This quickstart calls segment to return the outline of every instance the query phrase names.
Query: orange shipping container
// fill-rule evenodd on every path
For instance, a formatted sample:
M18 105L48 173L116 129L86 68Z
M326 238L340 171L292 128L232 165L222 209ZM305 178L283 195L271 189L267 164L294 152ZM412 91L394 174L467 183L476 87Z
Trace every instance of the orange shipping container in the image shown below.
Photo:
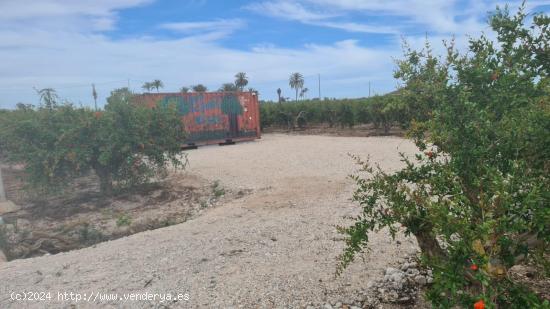
M260 138L260 115L258 97L255 92L211 92L209 93L149 93L136 96L134 102L151 107L174 104L182 118L187 135L186 144L190 146L233 142Z

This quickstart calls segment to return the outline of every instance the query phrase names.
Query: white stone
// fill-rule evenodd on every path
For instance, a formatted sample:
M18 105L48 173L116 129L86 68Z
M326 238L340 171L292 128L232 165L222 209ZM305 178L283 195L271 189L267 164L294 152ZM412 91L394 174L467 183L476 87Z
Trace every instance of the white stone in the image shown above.
M415 282L421 285L425 285L427 283L427 279L423 276L419 275L414 278Z
M397 282L402 282L404 279L404 274L401 272L397 272L390 275L390 281Z
M416 275L420 274L420 273L418 269L410 268L407 270L407 274L412 276L416 276Z
M4 202L0 202L0 215L1 215L12 212L18 211L21 208L18 206L10 201L2 201Z
M395 268L390 267L386 269L385 273L386 275L390 275L397 272L399 272L401 271Z

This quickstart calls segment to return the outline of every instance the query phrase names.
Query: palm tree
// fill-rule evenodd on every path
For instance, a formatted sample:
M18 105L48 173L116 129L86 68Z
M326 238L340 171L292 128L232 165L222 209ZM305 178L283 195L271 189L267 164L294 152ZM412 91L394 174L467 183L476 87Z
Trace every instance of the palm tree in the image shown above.
M164 86L162 81L157 79L156 79L151 83L151 87L156 89L158 94L159 91L159 88L163 88Z
M35 89L40 98L40 101L46 108L51 109L57 105L57 101L58 97L55 90L52 88L44 88L39 90Z
M298 94L299 90L303 88L304 84L304 79L302 74L297 72L292 74L291 75L289 79L289 84L291 88L295 89L296 93L296 98L295 96L296 103L298 99Z
M207 87L201 84L200 84L193 86L192 89L194 92L205 92L207 91Z
M142 89L146 90L146 92L150 92L153 88L153 87L152 83L148 82L146 82L142 85Z
M279 88L277 89L278 99L278 103L281 103L281 95L282 91L281 88Z
M240 91L243 91L244 87L248 84L248 78L244 72L240 72L235 75L235 84L237 88L239 88Z
M301 99L305 99L304 98L309 89L307 88L308 87L304 88L301 90L299 95Z
M184 86L180 88L180 92L183 93L188 93L190 89L189 87Z
M224 83L219 89L218 91L223 92L230 92L237 91L237 86L235 84L231 83Z
M96 91L95 86L96 85L92 84L92 94L94 101L94 105L96 111L97 109L97 98L98 96Z

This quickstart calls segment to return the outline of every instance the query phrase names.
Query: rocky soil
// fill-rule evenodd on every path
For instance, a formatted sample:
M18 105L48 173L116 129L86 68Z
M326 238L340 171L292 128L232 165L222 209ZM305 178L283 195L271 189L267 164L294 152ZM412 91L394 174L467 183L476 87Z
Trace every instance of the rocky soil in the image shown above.
M68 308L75 304L80 308L296 308L361 307L380 306L387 308L418 306L416 285L430 280L429 273L419 269L411 258L404 259L417 251L415 240L399 235L395 243L385 231L370 234L371 250L364 253L340 276L334 276L339 256L343 248L342 236L337 233L335 226L350 224L348 217L358 213L359 207L349 200L355 184L347 177L358 168L347 154L368 156L387 170L394 170L402 166L398 153L412 154L417 150L408 140L392 137L369 137L293 136L274 134L253 142L221 147L204 147L189 152L190 168L176 177L199 177L209 182L218 181L221 186L237 192L247 190L248 194L218 206L207 209L198 216L181 224L136 234L79 250L0 264L0 308ZM86 301L21 302L13 301L10 296L14 291L52 292L56 298L59 291L84 294L115 293L121 297L129 293L186 293L190 299L177 301L141 300L127 301L94 299ZM403 261L410 264L404 268Z

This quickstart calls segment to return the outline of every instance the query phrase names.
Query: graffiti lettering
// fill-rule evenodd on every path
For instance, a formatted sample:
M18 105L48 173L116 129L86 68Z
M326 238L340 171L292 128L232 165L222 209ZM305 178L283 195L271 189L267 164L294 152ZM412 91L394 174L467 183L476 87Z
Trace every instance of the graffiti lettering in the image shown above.
M206 116L200 115L195 117L195 123L201 125L215 125L221 123L221 119L220 116L216 115L212 116Z

